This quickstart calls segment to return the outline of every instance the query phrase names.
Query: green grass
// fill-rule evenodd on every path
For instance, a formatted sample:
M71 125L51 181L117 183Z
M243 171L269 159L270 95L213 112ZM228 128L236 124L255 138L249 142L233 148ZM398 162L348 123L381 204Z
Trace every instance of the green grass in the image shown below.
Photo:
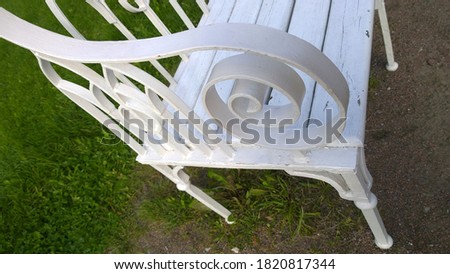
M92 118L72 103L47 81L41 72L33 55L30 52L0 39L0 66L2 70L0 78L0 177L0 253L89 253L147 251L136 248L136 241L145 234L146 223L156 223L170 230L188 224L202 228L218 242L225 242L230 246L244 247L255 241L255 231L269 234L275 230L281 229L286 237L294 237L298 235L311 235L333 209L334 190L323 183L304 180L274 172L262 171L216 170L190 169L193 174L193 182L222 203L232 211L236 224L230 226L187 194L177 191L174 185L153 171L148 171L141 177L135 175L135 154L106 131ZM57 1L81 33L91 40L118 40L124 38L117 30L109 25L84 1ZM43 1L13 0L0 0L1 6L28 21L61 34L67 34L50 12ZM154 36L156 31L142 14L131 15L118 6L117 1L107 1L125 24L133 26L132 31L139 38ZM193 21L197 23L200 12L194 1L179 1L193 16ZM166 16L170 7L167 1L150 1L157 13ZM164 18L172 32L185 29L177 17ZM65 78L86 85L85 81L65 70L57 69ZM171 58L162 62L171 72L175 70L179 58ZM347 218L337 225L337 231L352 225ZM148 63L140 63L138 66L157 75ZM104 145L106 139L116 145Z
M140 206L137 218L143 223L156 223L168 229L174 229L183 233L193 227L200 229L212 238L206 245L214 246L216 252L228 252L222 247L238 247L242 249L258 246L261 238L273 237L278 234L284 241L304 237L313 237L319 231L331 230L329 244L333 245L342 235L355 228L355 223L349 216L348 208L336 207L336 203L341 202L334 189L325 183L291 176L283 172L271 171L239 170L205 169L190 168L188 173L192 175L192 182L219 201L232 212L230 219L236 223L229 225L214 213L205 208L198 202L185 193L177 191L171 184L149 184Z
M53 87L42 74L33 55L29 52L4 40L0 40L0 63L2 74L0 80L0 127L0 253L97 253L112 249L122 252L126 246L130 225L126 220L137 190L143 182L130 180L129 176L135 167L134 154L129 148L119 142L113 146L103 146L104 140L114 140L111 134ZM123 36L84 1L57 0L59 4L70 20L88 40L124 40ZM0 0L0 6L29 22L64 35L69 35L51 13L44 1L12 0ZM156 36L157 31L143 14L131 14L120 7L116 0L107 2L126 25L131 26L131 31L139 38ZM152 6L158 14L173 14L164 18L171 31L176 32L185 29L177 15L168 12L171 8L168 1L152 1ZM200 9L191 1L181 1L182 5L193 15L194 24L200 19ZM64 69L56 68L63 78L87 86L87 81ZM171 58L162 62L168 70L174 72L179 59ZM156 74L148 64L141 63L140 67Z
M2 71L0 82L0 175L0 253L101 253L115 244L114 250L121 250L126 244L128 225L124 219L130 209L130 204L140 183L131 181L128 177L135 165L135 156L129 148L120 143L114 146L103 146L101 140L113 138L94 120L72 103L48 82L41 72L33 55L30 52L0 39L0 64ZM69 18L88 39L103 40L116 40L124 38L117 30L109 25L84 1L64 1L58 1ZM1 0L0 5L23 19L50 30L67 35L63 28L50 12L44 1L12 0ZM155 34L155 30L151 28L143 16L131 16L117 5L117 1L108 1L126 23L138 19L135 31L138 37L147 37ZM86 83L66 70L58 69L65 78L81 84ZM167 1L152 1L159 13L168 8ZM181 26L176 27L170 18L172 31L182 30ZM172 70L177 61L171 61Z
M134 166L133 160L134 156L126 146L120 144L113 147L102 146L99 141L106 135L101 126L67 99L47 81L41 72L33 55L26 51L1 39L0 44L0 56L2 71L0 82L0 182L0 253L103 253L113 240L122 237L125 230L122 218L128 207L129 200L133 195L133 184L126 179ZM41 26L61 33L65 33L49 11L43 1L9 1L1 0L1 6L27 20ZM94 22L89 22L94 28Z

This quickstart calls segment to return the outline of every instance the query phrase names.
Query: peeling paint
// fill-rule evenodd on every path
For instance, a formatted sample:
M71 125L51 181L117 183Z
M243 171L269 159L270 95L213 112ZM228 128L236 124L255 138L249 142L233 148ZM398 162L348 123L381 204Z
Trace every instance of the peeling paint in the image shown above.
M323 110L324 112L326 110L329 105L329 101L328 100Z

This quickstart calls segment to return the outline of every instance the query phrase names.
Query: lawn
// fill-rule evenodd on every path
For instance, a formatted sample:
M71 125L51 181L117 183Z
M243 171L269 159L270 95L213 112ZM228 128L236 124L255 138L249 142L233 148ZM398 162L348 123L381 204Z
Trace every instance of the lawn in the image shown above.
M106 138L112 138L100 125L67 99L44 78L33 55L29 52L5 41L0 39L0 56L2 71L0 81L0 192L0 253L97 253L102 252L122 235L124 230L123 216L127 210L135 187L128 177L134 166L134 155L125 145L105 146L99 144ZM49 11L44 1L31 1L1 0L0 5L24 19L38 25L65 34L64 30ZM88 28L94 29L95 21L84 20ZM111 30L105 36L117 34ZM79 16L77 20L81 22L84 16Z
M137 192L143 184L141 180L130 179L130 175L136 165L134 153L53 87L41 72L33 54L4 40L0 40L0 63L2 70L0 81L0 173L0 253L101 253L107 250L126 251L127 241L130 237L129 213ZM117 30L100 17L94 9L81 0L77 2L59 0L58 4L77 28L88 40L119 40L124 38ZM0 0L0 6L20 17L41 27L66 35L68 34L52 14L44 1ZM116 1L107 1L126 25L135 26L130 30L139 38L155 36L156 31L143 15L133 16L120 7ZM163 15L171 8L167 1L153 1L152 6L157 13ZM169 28L174 32L184 29L176 17L164 16ZM199 20L200 11L194 3L185 1L181 4L192 13L194 22ZM86 84L84 80L64 69L58 67L58 71L67 79L80 84ZM165 62L166 67L173 73L177 60L172 59Z

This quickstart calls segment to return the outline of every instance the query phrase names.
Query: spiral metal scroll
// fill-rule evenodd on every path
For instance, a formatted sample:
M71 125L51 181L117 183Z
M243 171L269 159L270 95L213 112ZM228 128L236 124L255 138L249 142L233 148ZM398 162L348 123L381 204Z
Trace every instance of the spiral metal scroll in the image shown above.
M229 122L238 119L242 123L252 124L254 130L258 131L259 136L264 136L264 127L284 128L275 130L286 133L277 136L280 142L282 138L288 138L290 132L283 129L288 125L294 124L300 116L302 102L305 95L305 84L299 75L288 65L265 56L253 54L241 54L224 59L215 65L203 90L203 103L210 116L220 122L222 126L235 136L241 138L249 137L240 127L233 127L234 123ZM291 102L285 105L273 106L266 104L271 89L279 91ZM216 87L219 83L228 80L236 80L227 102L223 101ZM261 121L268 117L276 122L266 125ZM260 139L258 144L265 145L271 145Z
M293 69L283 63L274 60L260 55L248 54L241 54L224 59L214 66L213 70L205 87L204 102L206 108L211 116L225 122L223 118L228 119L238 118L242 120L249 119L263 119L265 111L271 111L272 117L278 120L286 119L290 119L294 122L299 118L301 105L303 99L305 94L305 86L303 81ZM288 98L291 103L283 106L271 106L264 104L267 97L267 91L270 87L280 91ZM227 80L237 80L234 86L231 94L226 105L221 99L215 87L217 83Z

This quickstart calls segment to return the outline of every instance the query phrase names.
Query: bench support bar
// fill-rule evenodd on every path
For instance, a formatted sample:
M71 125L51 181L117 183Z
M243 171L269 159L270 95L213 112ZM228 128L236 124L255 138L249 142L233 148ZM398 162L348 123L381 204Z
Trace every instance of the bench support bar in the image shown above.
M397 62L395 62L393 49L390 31L388 22L386 9L384 0L376 0L376 8L378 11L378 13L382 30L383 37L386 51L388 65L387 63L386 67L388 71L395 71L399 68L397 67L399 66Z
M363 148L359 148L356 158L354 170L348 171L343 171L339 172L339 170L314 172L297 170L287 170L285 171L292 175L318 179L326 182L336 189L340 196L344 199L353 201L357 207L361 210L374 236L376 245L382 249L388 249L393 245L393 240L387 232L382 219L377 208L377 198L370 190L372 185L373 179L368 170L365 161L364 151Z
M375 238L375 242L378 247L382 249L389 249L393 244L393 240L390 235L388 235L385 227L377 208L377 200L376 196L371 192L367 200L363 202L359 201L355 202L355 204L362 212Z

